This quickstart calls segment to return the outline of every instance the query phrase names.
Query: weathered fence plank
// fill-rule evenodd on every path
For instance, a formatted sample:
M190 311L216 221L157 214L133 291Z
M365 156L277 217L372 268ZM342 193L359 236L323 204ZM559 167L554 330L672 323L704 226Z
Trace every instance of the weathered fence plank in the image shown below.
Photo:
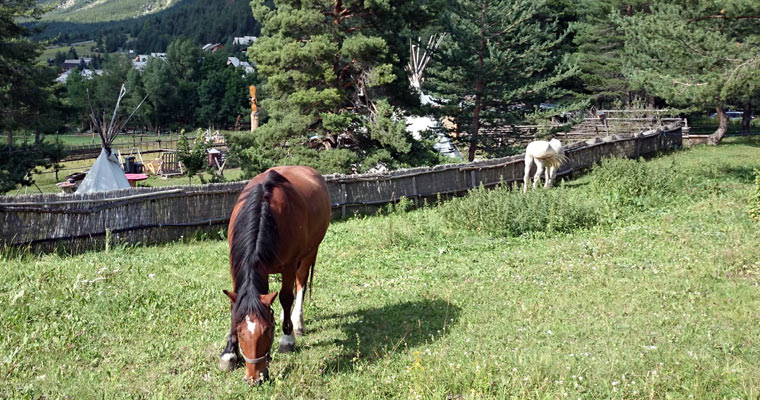
M160 243L203 232L215 233L225 228L236 198L247 182L155 188L135 188L103 193L85 194L52 194L0 197L0 244L15 246L29 246L35 251L49 251L61 247L73 252L103 247L107 234L114 242L132 244L137 243ZM430 168L417 168L378 174L326 176L333 209L333 217L338 218L375 210L402 197L419 199L463 193L478 185L493 186L502 183L512 184L523 180L524 164L522 155L497 159L478 161L467 164L440 165ZM628 136L610 136L570 144L565 151L569 161L557 173L561 176L588 168L608 156L635 157L650 155L662 150L680 147L682 141L680 124L673 125Z

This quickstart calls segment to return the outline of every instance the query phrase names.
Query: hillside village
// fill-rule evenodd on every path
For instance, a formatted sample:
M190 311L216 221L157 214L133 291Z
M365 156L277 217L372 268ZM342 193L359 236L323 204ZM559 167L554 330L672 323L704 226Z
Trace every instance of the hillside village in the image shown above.
M77 69L82 76L86 79L91 79L96 75L102 75L104 70L97 68L92 68L93 57L82 57L78 59L64 59L60 66L62 71L54 81L65 84L72 70ZM133 50L120 51L129 57L133 57L132 62L133 67L138 70L143 70L150 59L157 58L166 61L166 53L153 52L149 54L139 54L135 55ZM231 65L235 68L241 68L245 74L250 74L254 72L253 66L247 61L241 61L238 57L230 56L227 59L227 65ZM234 37L233 44L241 46L248 46L256 40L255 36ZM220 43L209 43L201 46L202 51L208 53L215 53L225 47ZM52 66L54 61L48 59L48 64Z

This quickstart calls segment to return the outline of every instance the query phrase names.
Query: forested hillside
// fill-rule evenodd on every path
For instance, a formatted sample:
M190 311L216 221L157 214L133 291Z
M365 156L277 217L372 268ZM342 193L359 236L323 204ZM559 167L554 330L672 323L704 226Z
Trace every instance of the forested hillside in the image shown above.
M112 21L135 18L165 10L182 0L67 0L63 1L57 0L43 0L38 3L55 6L55 9L43 16L42 20L53 21L78 22L83 23Z
M34 24L44 29L34 39L53 39L58 42L65 43L99 39L108 46L129 48L141 53L150 52L164 52L174 37L187 37L198 43L220 42L227 43L235 36L258 35L259 27L253 17L249 2L245 0L230 0L209 2L201 0L180 0L175 6L156 13L137 18L119 21L88 23L57 21L45 21Z

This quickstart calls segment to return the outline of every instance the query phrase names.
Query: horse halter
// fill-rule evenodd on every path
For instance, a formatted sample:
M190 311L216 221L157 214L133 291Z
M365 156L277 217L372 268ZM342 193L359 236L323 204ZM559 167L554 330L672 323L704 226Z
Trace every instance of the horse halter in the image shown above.
M253 364L257 364L266 361L268 365L272 358L270 354L272 345L274 341L275 334L274 329L275 331L274 318L274 312L270 306L269 310L272 317L272 324L267 328L267 332L272 330L272 334L270 344L267 351L263 356L256 358L248 358L243 351L242 347L240 347L240 352L242 356L246 363Z

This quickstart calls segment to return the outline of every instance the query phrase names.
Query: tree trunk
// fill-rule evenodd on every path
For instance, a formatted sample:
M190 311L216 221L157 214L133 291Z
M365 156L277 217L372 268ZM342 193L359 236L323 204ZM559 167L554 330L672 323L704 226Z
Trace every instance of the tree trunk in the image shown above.
M742 133L751 133L751 123L752 105L750 100L745 105L743 114L741 127L742 129Z
M8 151L10 152L12 151L13 143L13 133L12 129L9 129L8 132L7 142L8 146Z
M717 115L719 122L719 126L715 132L708 137L708 144L713 145L718 145L727 132L730 122L728 117L722 107L716 107Z
M468 158L469 162L474 161L475 154L477 147L479 128L479 119L482 106L483 86L483 82L480 78L476 80L475 97L475 105L473 113L473 119ZM484 71L484 54L487 49L487 43L485 35L485 28L486 2L481 2L480 25L480 48L478 54L478 65L479 71Z
M479 124L479 115L481 110L482 104L481 94L483 85L482 81L478 80L476 84L475 106L473 113L473 119L468 157L468 161L470 162L474 161L475 154L477 147L478 142Z

